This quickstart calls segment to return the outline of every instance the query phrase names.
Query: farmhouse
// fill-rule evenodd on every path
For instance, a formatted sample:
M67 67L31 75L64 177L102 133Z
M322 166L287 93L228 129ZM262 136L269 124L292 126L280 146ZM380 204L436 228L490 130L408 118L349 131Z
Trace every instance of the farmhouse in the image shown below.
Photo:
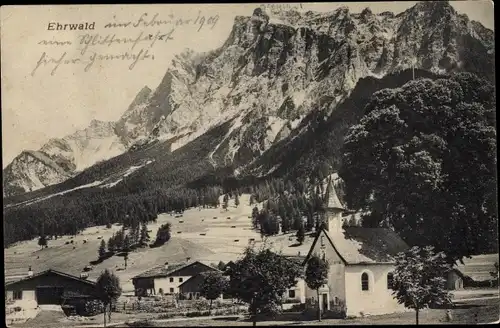
M40 306L47 305L62 305L66 303L71 303L77 300L98 300L98 291L94 282L78 278L69 274L50 269L34 275L30 269L28 276L20 280L9 282L5 284L5 292L6 304L11 308L19 307L27 316L32 317L29 313L36 314Z
M200 277L197 277L200 273L208 271L220 271L212 267L199 261L176 264L167 264L151 269L132 278L133 283L136 296L146 296L159 294L163 293L164 294L191 293L196 294L199 290ZM183 286L181 291L181 285Z
M328 282L319 291L319 297L320 307L325 314L343 309L347 315L357 316L364 314L381 314L404 311L404 306L397 303L392 294L392 272L394 268L394 255L409 248L404 242L393 230L382 228L343 227L343 220L342 213L344 209L337 196L331 180L330 180L326 189L325 202L325 214L328 229L322 229L315 238L304 263L314 254L326 260L329 264ZM305 289L306 307L317 307L317 292L306 287Z

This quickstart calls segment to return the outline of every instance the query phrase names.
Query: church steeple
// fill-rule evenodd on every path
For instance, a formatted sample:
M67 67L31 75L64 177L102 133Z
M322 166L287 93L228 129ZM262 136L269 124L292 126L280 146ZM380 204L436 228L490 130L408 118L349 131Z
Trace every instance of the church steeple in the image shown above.
M324 199L326 219L329 233L336 233L341 232L343 222L342 215L345 209L341 203L338 197L331 177L330 176L327 186Z

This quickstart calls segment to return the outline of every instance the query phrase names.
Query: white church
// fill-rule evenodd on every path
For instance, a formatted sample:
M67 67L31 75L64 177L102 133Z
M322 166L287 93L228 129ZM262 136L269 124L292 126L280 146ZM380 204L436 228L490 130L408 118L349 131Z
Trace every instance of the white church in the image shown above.
M328 283L321 288L319 298L320 306L323 314L343 307L346 311L347 316L359 316L402 312L406 311L403 305L399 304L392 294L392 273L394 269L394 255L409 248L406 243L392 230L383 228L343 227L343 215L344 209L338 198L331 179L327 184L325 199L325 217L328 223L328 229L321 230L314 240L312 245L304 262L305 264L313 253L327 261L329 265ZM311 290L304 283L306 307L317 307L317 290Z

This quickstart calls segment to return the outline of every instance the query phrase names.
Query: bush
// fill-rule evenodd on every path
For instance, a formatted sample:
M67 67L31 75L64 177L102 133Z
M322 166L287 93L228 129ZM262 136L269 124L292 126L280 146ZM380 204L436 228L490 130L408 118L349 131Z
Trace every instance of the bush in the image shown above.
M137 321L133 322L129 322L125 324L129 327L155 327L155 326L150 319L146 319Z
M209 311L193 311L195 312L190 312L186 313L186 317L196 317L205 316L209 316Z
M175 313L163 313L158 316L158 319L168 319L179 316L181 314Z
M298 303L300 304L295 304L289 309L282 311L285 312L301 312L305 311L305 304L302 304Z

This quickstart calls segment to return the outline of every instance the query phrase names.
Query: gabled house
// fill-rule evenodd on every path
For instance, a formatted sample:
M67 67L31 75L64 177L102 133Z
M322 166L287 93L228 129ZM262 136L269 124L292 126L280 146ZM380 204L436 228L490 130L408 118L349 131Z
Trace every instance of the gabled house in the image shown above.
M405 311L404 306L399 304L392 296L392 273L395 267L394 257L397 253L408 249L407 245L396 233L389 229L381 228L343 227L343 220L342 213L344 209L337 196L331 180L327 187L325 198L325 217L327 221L327 228L319 231L304 262L305 265L313 253L326 260L329 265L328 282L319 291L320 295L318 299L316 290L312 290L307 287L305 291L306 307L316 307L318 301L323 312L338 310L339 306L344 307L347 315L356 316L366 314L381 314Z
M26 277L16 281L7 282L5 285L5 290L6 310L20 308L21 312L13 314L16 320L34 318L38 313L40 308L46 305L72 305L74 302L95 300L99 300L99 294L95 282L83 279L57 270L50 269L35 274L30 270Z
M136 296L144 296L162 294L177 294L182 292L180 286L203 272L210 271L219 271L219 270L199 261L189 262L169 265L168 263L162 266L151 269L132 278L133 283ZM192 282L184 286L184 289L192 288L195 281ZM199 282L199 277L195 280ZM191 290L189 292L197 292Z

